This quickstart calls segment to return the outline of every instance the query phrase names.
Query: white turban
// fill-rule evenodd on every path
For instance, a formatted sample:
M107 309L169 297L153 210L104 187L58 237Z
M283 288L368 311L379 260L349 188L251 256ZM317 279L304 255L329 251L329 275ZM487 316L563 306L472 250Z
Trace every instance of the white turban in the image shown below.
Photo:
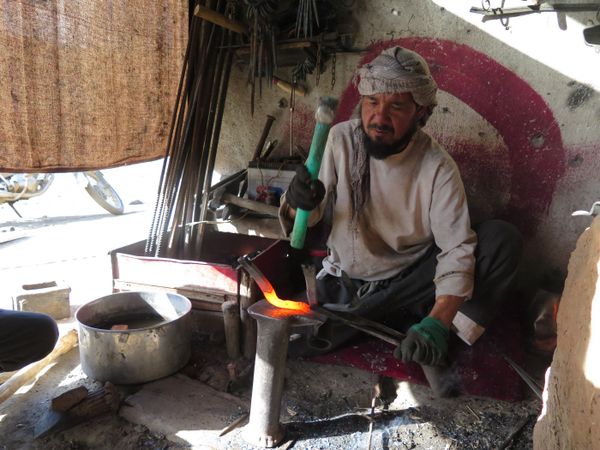
M437 85L431 75L426 61L417 53L401 47L394 47L385 50L374 59L357 70L357 77L361 78L358 84L358 90L361 95L371 95L385 93L411 93L415 102L419 105L427 107L430 112L437 103L436 99Z

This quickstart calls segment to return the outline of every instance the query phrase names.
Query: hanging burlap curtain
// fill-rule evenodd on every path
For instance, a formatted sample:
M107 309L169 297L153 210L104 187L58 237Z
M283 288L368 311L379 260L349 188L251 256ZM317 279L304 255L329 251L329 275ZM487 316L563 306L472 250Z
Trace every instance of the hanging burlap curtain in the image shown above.
M187 36L188 6L187 0L137 0L105 1L91 0L45 1L5 0L0 6L0 172L79 170L90 168L103 168L154 159L164 155Z

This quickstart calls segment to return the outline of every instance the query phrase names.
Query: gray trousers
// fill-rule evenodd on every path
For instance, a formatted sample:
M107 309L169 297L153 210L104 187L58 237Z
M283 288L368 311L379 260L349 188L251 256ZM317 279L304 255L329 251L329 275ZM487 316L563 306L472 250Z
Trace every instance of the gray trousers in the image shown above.
M350 308L352 313L367 318L378 321L398 330L403 331L429 314L435 302L435 285L433 281L437 263L436 255L441 251L434 244L425 255L416 263L391 279L380 282L356 303L356 293L367 283L363 280L333 277L329 275L317 282L317 294L320 303L356 304ZM475 322L485 328L489 326L502 304L506 301L519 264L522 245L522 239L516 228L509 223L499 220L491 220L472 227L478 236L478 242L475 252L476 261L473 297L461 306L460 311ZM358 331L338 323L327 322L319 330L318 336L331 342L332 348L336 348L356 335ZM312 354L314 349L307 351L297 348L294 354Z
M50 317L44 314L12 311L0 309L0 371L11 371L19 369L30 363L41 359L52 351L58 338L58 330L55 321Z

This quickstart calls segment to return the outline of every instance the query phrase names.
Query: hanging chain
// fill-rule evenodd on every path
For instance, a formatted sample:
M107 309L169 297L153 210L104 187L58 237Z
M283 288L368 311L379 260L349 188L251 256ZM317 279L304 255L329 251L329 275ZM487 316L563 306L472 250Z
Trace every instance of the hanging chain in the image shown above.
M318 86L319 84L321 69L320 71L321 67L322 47L320 43L317 44L316 66L315 85Z
M290 94L289 117L289 154L290 158L293 157L294 149L294 113L296 97L295 92L297 84L297 80L296 77L293 77L292 82L292 88Z
M331 90L333 90L336 82L336 53L334 52L332 56L332 64L331 83Z

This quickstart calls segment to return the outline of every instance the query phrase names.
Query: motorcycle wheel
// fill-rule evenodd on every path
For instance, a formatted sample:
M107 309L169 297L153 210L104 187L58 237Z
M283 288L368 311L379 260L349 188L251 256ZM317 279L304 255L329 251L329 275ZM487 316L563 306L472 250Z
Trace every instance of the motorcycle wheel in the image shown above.
M124 211L124 206L122 201L115 189L106 181L100 172L96 171L91 171L82 173L86 178L88 182L85 188L88 193L100 206L113 215L121 215Z

